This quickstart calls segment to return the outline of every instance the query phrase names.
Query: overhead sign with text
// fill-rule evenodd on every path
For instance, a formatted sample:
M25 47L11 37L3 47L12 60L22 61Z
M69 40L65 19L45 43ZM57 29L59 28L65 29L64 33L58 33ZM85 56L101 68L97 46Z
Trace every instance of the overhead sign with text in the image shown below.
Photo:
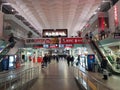
M63 44L83 44L83 39L81 38L61 38L60 43Z
M49 38L62 37L67 37L68 36L67 29L54 29L56 30L52 29L43 29L42 36L43 34L43 38Z
M29 38L25 40L25 43L28 44L83 44L83 39L81 38Z
M29 38L25 40L25 43L28 44L55 44L59 43L59 39L57 38Z

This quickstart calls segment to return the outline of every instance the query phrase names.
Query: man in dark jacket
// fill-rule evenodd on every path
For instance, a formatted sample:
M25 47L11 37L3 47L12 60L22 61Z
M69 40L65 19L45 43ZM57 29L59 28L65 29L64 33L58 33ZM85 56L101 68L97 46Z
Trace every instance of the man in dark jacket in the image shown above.
M14 47L15 43L15 38L13 34L14 33L11 33L8 41L9 41L11 45L10 46L12 49Z
M70 55L68 55L66 59L67 59L67 63L69 67L70 64Z
M107 69L107 65L108 63L105 57L104 56L101 62L101 67L103 71L103 79L107 80L108 78L107 72L108 74Z
M42 65L47 67L48 57L48 55L46 53L45 56L43 58L43 64Z
M107 67L107 63L108 63L105 57L104 56L101 62L101 68L106 69Z
M70 56L71 66L73 66L74 58L72 55Z

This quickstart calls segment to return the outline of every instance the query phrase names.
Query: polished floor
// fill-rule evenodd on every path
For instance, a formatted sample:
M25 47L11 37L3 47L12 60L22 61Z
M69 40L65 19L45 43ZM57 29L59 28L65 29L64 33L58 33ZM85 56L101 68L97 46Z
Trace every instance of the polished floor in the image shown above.
M68 67L66 62L61 60L58 64L56 61L52 61L47 67L43 68L41 68L40 73L40 74L39 78L31 88L30 90L82 90L80 89L79 89L77 85L72 72L72 67L70 67L72 66Z
M18 71L26 69L31 67L38 66L40 67L39 73L39 77L35 83L31 85L29 90L81 90L83 89L79 89L74 78L73 73L73 67L71 66L68 67L66 60L60 60L58 64L55 60L52 60L52 61L47 67L41 68L41 64L37 63L31 63L33 62L26 63L19 69L15 70L15 72L19 72ZM106 86L112 88L112 90L120 90L120 76L118 75L113 75L108 78L108 80L103 80L102 77L103 77L101 73L95 72L90 72L85 70L82 65L78 65L79 69L85 72L86 72L86 74L95 78L100 82ZM4 75L6 73L8 74L12 71L8 71L6 72L2 72L0 73L0 77Z
M80 65L79 66L80 70L84 71L85 73L86 71L86 74L92 77L93 77L101 83L110 88L113 90L120 90L120 75L115 75L113 74L112 76L108 76L108 80L101 79L103 78L103 74L102 73L94 72L90 72L85 70L85 68ZM102 89L101 88L101 90L102 90Z

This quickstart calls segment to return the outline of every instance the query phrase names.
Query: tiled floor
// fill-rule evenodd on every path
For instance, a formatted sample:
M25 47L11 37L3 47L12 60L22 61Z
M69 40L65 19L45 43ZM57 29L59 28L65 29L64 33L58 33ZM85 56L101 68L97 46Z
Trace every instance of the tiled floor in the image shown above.
M61 61L58 63L54 61L51 61L53 62L49 65L47 66L49 67L43 68L41 69L39 78L36 83L32 86L30 90L79 90L79 89L75 81L73 74L71 70L73 68L68 68L67 63L63 61Z

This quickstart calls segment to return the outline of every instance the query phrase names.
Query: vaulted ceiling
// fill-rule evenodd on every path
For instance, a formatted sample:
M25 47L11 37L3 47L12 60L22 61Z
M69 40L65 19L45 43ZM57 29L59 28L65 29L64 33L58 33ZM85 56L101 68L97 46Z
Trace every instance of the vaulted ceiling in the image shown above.
M37 29L39 33L42 33L42 29L68 29L68 32L69 36L76 36L78 30L79 32L86 24L90 18L101 4L102 2L102 0L5 0L9 3L10 3L13 8L17 11L19 15L21 15L33 26Z

